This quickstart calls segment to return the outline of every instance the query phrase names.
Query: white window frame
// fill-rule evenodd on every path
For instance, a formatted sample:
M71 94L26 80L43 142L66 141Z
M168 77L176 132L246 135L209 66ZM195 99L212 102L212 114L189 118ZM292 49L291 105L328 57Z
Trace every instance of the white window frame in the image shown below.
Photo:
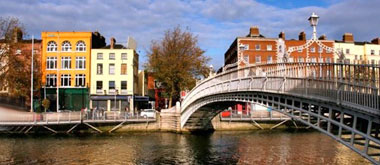
M128 59L127 54L128 53L121 53L121 59L123 60L127 60Z
M346 49L345 52L346 54L350 54L350 49Z
M75 86L78 87L85 87L86 85L86 75L84 74L76 74L75 79Z
M71 85L71 74L62 74L61 77L61 86L64 87L70 87ZM68 80L66 85L65 80L66 78Z
M115 64L114 63L110 63L109 66L109 75L115 75ZM113 66L112 70L111 67L111 66ZM112 72L111 73L111 71L112 71Z
M97 53L97 60L103 60L103 53Z
M247 55L243 55L243 58L245 62L249 64L249 55L245 54Z
M322 47L318 47L318 53L323 53L323 51Z
M256 55L255 58L255 63L261 63L261 55ZM258 59L259 59L259 60L258 61Z
M47 45L47 52L57 52L58 47L56 42L54 41L49 41Z
M315 47L311 47L310 50L311 53L315 53Z
M304 58L302 57L298 57L298 62L304 62Z
M109 60L115 60L116 58L115 53L109 53ZM113 57L113 58L112 59L112 57Z
M239 50L248 50L249 49L249 45L247 44L240 44L239 46Z
M103 63L97 63L97 65L95 66L97 66L96 70L96 74L99 75L103 75ZM101 66L101 68L98 67Z
M57 57L47 57L46 62L46 69L49 70L56 70L57 68Z
M268 57L267 55L267 63L272 63L273 62L273 58L270 54Z
M66 57L61 57L61 69L64 70L70 70L71 68L71 57L65 56Z
M297 48L298 53L299 52L302 52L302 48Z
M331 53L332 52L331 48L327 48L326 53Z
M57 82L57 78L56 74L47 74L46 77L46 84L45 82L46 87L56 87ZM51 85L50 82L51 78L53 82L52 83Z
M375 55L375 50L373 49L371 49L370 52L371 55Z
M272 51L272 45L267 45L267 51Z
M79 52L86 52L86 45L84 41L78 41L76 44L76 51Z
M62 41L62 46L61 51L64 52L71 52L72 46L71 48L71 43L68 41L64 41L63 43Z
M255 44L255 50L261 50L261 45L259 44Z
M82 69L82 70L86 69L86 57L82 56L78 56L80 57L76 57L76 69Z

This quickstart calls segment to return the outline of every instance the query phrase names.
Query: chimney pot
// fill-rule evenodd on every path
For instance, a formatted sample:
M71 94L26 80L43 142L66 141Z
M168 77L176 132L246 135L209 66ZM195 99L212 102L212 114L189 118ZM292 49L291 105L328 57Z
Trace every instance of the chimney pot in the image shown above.
M303 30L301 33L300 31L299 38L300 41L305 41L306 39L306 34Z
M116 43L116 39L113 37L111 37L110 42L110 49L114 49L115 43Z
M354 37L352 33L345 33L343 36L343 42L348 42L346 43L350 42L354 42Z
M283 38L281 39L285 40L285 34L283 31L281 33L280 31L279 38Z
M250 35L251 37L256 36L254 37L260 36L259 30L258 26L253 26L251 27L250 28Z
M319 39L320 40L327 40L327 38L325 34L324 34L320 36Z
M376 37L378 38L375 38L370 42L374 44L379 44L380 46L380 37Z

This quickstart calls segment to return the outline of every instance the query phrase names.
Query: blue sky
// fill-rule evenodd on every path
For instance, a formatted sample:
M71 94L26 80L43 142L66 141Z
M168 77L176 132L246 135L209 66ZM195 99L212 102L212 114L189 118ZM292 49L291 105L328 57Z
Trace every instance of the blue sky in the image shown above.
M145 62L145 52L149 47L151 41L161 39L165 30L181 25L198 36L200 47L206 51L206 55L212 58L210 64L217 68L223 65L225 51L237 36L245 36L248 32L250 26L259 26L261 33L267 37L276 37L283 30L286 34L287 39L296 38L299 32L305 31L310 38L311 28L307 20L311 13L315 12L321 17L317 30L319 35L326 34L329 39L341 40L343 33L352 32L356 41L369 41L376 37L380 37L379 0L246 0L185 0L181 1L175 0L127 0L66 0L62 1L44 0L37 1L25 0L0 0L0 16L5 17L9 16L18 17L24 24L29 35L40 37L40 31L98 31L108 39L114 36L118 43L125 43L129 35L137 40L140 54L140 64Z

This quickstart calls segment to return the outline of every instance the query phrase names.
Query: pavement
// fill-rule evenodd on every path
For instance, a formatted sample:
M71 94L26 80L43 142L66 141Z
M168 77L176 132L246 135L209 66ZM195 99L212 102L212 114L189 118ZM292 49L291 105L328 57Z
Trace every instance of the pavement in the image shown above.
M0 112L8 112L6 113L12 112L16 113L17 112L30 112L24 109L19 108L19 107L6 104L0 103Z

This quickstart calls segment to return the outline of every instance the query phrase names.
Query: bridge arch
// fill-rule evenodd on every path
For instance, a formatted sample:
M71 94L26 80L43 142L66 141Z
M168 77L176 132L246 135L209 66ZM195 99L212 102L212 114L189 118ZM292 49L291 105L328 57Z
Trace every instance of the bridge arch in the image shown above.
M332 63L320 63L306 62L304 63L279 63L261 64L228 70L214 76L208 78L197 84L189 93L181 103L181 128L184 128L193 115L201 109L213 104L219 105L224 102L250 102L272 107L273 110L280 112L293 118L332 137L375 163L380 163L380 145L379 138L380 94L379 90L380 84L380 66L376 65ZM215 115L216 111L210 114ZM376 154L372 153L376 149Z

